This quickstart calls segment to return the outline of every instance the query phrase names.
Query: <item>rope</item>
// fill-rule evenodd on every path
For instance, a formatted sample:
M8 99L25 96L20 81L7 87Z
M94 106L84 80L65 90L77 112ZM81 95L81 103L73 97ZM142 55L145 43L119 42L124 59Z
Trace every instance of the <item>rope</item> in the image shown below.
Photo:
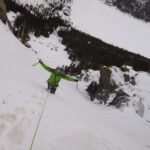
M76 88L79 89L78 83L76 81Z
M32 142L30 146L30 150L32 150L33 145L35 140L36 135L39 127L42 116L45 108L46 102L47 102L49 93L48 93L46 97L45 102L42 109L38 123L33 137Z

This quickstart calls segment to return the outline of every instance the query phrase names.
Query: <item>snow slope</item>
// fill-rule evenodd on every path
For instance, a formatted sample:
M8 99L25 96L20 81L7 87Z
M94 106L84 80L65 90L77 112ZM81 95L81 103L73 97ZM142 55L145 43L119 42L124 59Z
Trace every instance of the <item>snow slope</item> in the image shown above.
M46 95L45 89L40 88L42 80L40 76L45 76L42 73L37 77L38 71L33 69L32 64L34 60L34 56L30 55L33 54L21 44L10 32L8 28L6 28L0 21L0 43L1 47L0 52L1 52L0 59L0 69L1 67L0 76L0 150L11 150L9 149L17 150L22 149L27 149L29 144L31 140L32 131L35 127L36 122L38 118L39 108L40 110L43 100ZM31 130L29 130L29 126L30 128Z
M134 150L132 149L141 150L148 150L150 147L150 125L136 114L132 109L127 109L123 112L120 111L113 108L109 108L92 103L88 101L89 98L84 89L86 85L83 81L79 83L79 89L77 89L75 83L62 80L58 89L55 95L50 95L48 99L41 123L33 146L33 150L40 150L42 149L47 150L51 149L56 150L64 150L68 149L75 150L100 150L98 149L107 150ZM67 57L63 51L64 47L60 44L56 34L53 35L49 38L56 42L51 43L51 40L42 38L36 39L32 38L31 44L38 54L35 54L32 49L28 49L19 43L19 42L0 21L0 43L1 47L0 64L1 71L0 86L0 150L28 150L31 142L43 104L47 95L46 85L46 81L50 74L40 66L32 67L33 62L36 62L37 58L40 57L49 65L54 67L58 64L65 62L66 64L70 63ZM54 52L54 49L58 46L58 50ZM55 60L54 57L60 58Z
M70 13L71 0L13 0L16 4L22 6L26 9L32 14L36 16L39 15L46 19L47 19L53 16L53 17L55 16L59 16L66 20L68 19L67 15L71 14Z
M72 8L71 20L72 20L74 26L80 30L91 35L101 39L107 43L109 43L119 47L124 48L131 52L138 53L149 58L150 58L150 24L148 23L143 22L132 17L126 14L124 14L118 10L112 7L106 6L108 5L103 4L103 2L99 0L74 0Z

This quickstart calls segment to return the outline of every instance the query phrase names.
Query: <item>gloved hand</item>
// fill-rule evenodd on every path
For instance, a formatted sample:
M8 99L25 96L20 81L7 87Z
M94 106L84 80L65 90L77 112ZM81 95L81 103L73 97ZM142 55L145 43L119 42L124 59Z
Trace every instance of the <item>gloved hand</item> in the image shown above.
M44 62L40 59L39 58L39 63L42 64Z
M73 81L77 82L80 81L76 79Z

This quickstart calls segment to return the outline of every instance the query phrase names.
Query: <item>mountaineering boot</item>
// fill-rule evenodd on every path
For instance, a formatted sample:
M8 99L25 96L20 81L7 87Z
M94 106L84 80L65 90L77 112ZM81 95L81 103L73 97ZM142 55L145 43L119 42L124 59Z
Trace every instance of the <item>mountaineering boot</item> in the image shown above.
M53 86L50 91L51 94L55 94L56 90L55 86L54 88Z
M50 92L51 94L55 94L56 90L58 86L58 84L54 84L54 85L50 87Z

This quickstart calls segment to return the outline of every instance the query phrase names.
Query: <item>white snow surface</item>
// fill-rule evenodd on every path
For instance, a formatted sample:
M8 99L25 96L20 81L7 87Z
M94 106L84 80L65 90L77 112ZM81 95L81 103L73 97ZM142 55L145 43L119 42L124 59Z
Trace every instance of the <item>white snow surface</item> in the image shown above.
M82 31L100 39L101 39L106 42L125 49L132 52L140 54L146 57L150 58L150 23L145 23L144 21L138 20L132 17L127 14L125 14L116 9L116 8L105 5L102 1L98 0L74 0L72 8L71 18L74 27Z
M67 20L68 20L68 17L63 13L65 13L69 15L70 13L70 9L69 9L72 3L70 0L66 1L54 0L12 0L19 5L23 6L24 7L29 11L30 11L31 14L36 15L40 14L43 15L44 19L45 17L48 18L54 16L60 16L62 19ZM56 10L53 8L57 7L61 7L62 5L63 3L63 6L62 10Z
M53 3L55 1L60 1L58 0L48 0L50 1L44 0L12 0L15 1L17 4L22 5L24 6L28 4L29 5L33 5L31 6L36 7L42 5L45 7L49 7L48 3Z
M33 146L33 150L51 150L49 149L58 150L64 150L68 149L75 150L134 150L146 150L150 149L150 124L136 114L133 109L127 108L122 112L114 108L96 104L89 101L89 97L85 91L87 85L84 81L79 82L79 88L76 88L76 83L62 80L58 89L55 95L49 95L48 99L35 141ZM29 149L37 124L45 99L48 93L46 89L47 86L46 81L50 74L50 73L46 71L39 65L33 68L32 64L36 62L39 57L48 65L55 68L57 65L64 64L69 65L68 55L63 51L65 47L60 44L60 40L55 33L47 39L42 37L38 38L31 37L31 41L32 49L29 49L24 46L16 39L5 25L0 22L0 43L1 47L0 52L1 52L0 59L0 105L0 150L25 150ZM147 95L150 79L148 75L142 74L139 78L140 86L139 90L143 89ZM37 54L33 53L37 50ZM97 73L94 74L98 77Z

